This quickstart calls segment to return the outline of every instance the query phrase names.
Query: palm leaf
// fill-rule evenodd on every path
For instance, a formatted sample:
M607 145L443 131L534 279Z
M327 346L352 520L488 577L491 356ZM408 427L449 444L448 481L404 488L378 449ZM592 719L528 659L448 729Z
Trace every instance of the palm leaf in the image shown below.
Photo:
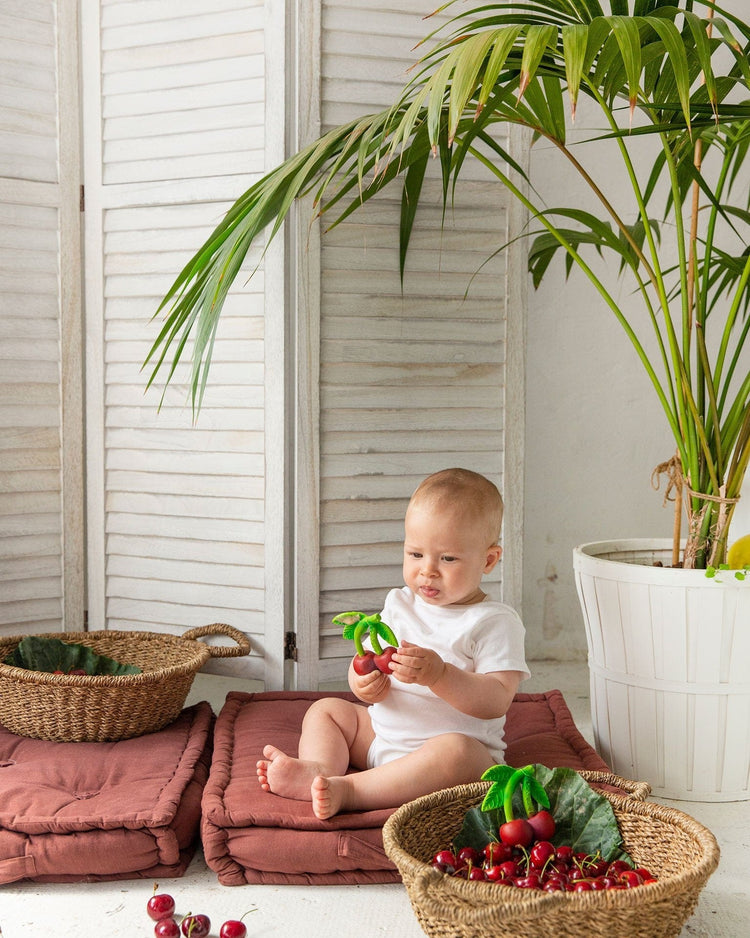
M587 49L589 49L590 30L584 24L575 24L562 27L562 38L567 88L571 104L571 118L575 119L576 108L579 90L585 67Z
M641 45L638 20L624 16L612 16L605 18L612 28L613 35L618 44L622 63L627 77L628 92L631 120L637 103L639 83L641 70Z
M520 79L518 93L520 99L534 76L543 57L550 48L554 49L558 29L553 25L533 25L528 27L523 48Z

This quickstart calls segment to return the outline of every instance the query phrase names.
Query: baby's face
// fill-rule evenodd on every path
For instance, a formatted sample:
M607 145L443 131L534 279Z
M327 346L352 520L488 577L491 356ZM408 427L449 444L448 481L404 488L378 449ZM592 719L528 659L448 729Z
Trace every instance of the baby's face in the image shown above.
M480 586L482 577L494 567L502 553L498 545L486 546L483 527L458 509L436 511L428 506L417 503L410 506L406 514L403 574L405 584L426 602L436 606L473 604L485 598Z

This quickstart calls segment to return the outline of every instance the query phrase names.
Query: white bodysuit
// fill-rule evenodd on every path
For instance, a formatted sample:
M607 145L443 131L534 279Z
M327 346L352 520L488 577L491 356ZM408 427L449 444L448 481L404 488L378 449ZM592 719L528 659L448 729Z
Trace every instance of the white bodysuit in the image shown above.
M445 661L465 671L480 673L511 670L522 672L525 678L530 677L525 658L524 645L525 629L517 613L509 606L488 598L479 603L467 605L434 606L425 602L406 586L388 593L381 616L400 639L433 650ZM484 743L498 764L503 762L505 717L481 719L460 712L423 685L402 683L391 675L391 688L386 698L368 707L376 738L368 753L368 767L379 765L416 750L429 738L448 732L458 732L475 738Z

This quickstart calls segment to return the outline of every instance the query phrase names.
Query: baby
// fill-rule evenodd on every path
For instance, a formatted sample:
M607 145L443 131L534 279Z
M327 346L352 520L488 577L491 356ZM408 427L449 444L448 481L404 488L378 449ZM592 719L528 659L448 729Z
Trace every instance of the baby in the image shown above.
M360 677L350 664L348 679L352 691L366 706L335 697L318 699L307 711L303 723L297 759L268 744L256 768L261 788L286 797L311 801L315 816L324 820L341 811L394 807L433 791L478 780L489 766L503 762L505 715L521 681L529 676L524 653L524 628L515 610L486 596L480 582L497 565L503 549L498 544L504 506L499 491L487 478L465 469L447 469L427 477L413 493L406 512L403 571L405 587L389 592L381 616L401 640L387 675L377 670ZM362 771L346 774L349 766Z

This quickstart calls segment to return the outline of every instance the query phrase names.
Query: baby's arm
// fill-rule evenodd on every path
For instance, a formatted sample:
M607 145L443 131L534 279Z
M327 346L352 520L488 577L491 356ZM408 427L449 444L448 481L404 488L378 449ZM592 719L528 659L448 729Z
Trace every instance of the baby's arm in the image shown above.
M359 675L350 663L348 674L348 681L350 689L359 699L368 704L379 702L386 696L390 689L390 677L379 670L375 670L365 675Z
M434 651L403 641L391 662L393 677L405 683L414 683L429 687L433 692L459 711L481 719L490 719L502 716L506 713L515 695L523 675L517 671L501 671L486 673L466 672L445 661Z

